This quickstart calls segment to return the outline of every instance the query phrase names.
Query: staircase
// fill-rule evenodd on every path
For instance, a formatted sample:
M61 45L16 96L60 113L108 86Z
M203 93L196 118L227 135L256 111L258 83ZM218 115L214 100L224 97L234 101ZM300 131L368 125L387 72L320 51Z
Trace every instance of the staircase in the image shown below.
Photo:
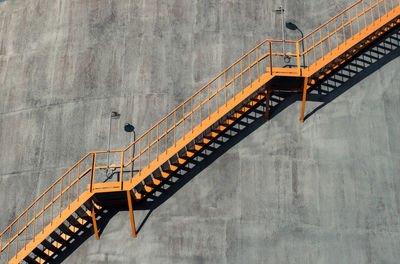
M400 24L400 0L360 0L355 3L298 41L265 40L234 63L161 120L126 148L119 150L90 152L74 165L41 195L0 234L0 263L46 263L57 255L60 250L84 228L91 225L97 238L99 237L97 222L99 213L113 195L124 198L128 203L132 228L132 236L136 236L133 206L147 198L179 169L197 156L200 152L228 130L244 116L257 107L265 103L265 118L269 119L269 107L279 98L273 92L279 91L290 92L303 92L300 120L304 121L305 104L308 92L322 81L392 29ZM102 182L103 177L98 177L103 171L112 169L116 173L115 181ZM108 158L119 161L117 165L108 165ZM284 44L286 48L285 54L281 51Z

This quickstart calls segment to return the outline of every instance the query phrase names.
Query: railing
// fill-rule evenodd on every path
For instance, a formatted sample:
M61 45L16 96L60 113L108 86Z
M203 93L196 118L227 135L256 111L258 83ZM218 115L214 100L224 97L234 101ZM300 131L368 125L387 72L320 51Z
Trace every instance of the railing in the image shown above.
M156 124L126 148L121 150L91 152L86 155L62 176L40 196L0 234L0 263L7 262L40 233L47 225L52 224L55 219L86 191L93 192L96 184L104 181L106 177L99 176L97 172L107 169L115 169L118 176L117 185L122 187L123 181L132 180L135 175L140 175L143 169L149 166L151 162L157 159L177 144L180 139L184 139L197 126L205 124L212 114L219 111L220 107L232 99L264 74L294 73L298 77L303 69L314 65L325 56L337 49L346 41L350 39L399 5L399 0L360 0L306 36L298 41L265 40L230 66ZM295 63L291 66L285 62L284 58L292 58ZM109 154L113 163L109 164ZM282 52L283 44L287 49Z
M282 46L284 42L280 40L265 40L230 66L171 112L126 148L122 150L106 151L101 151L95 152L96 158L96 165L95 169L103 169L112 168L119 169L118 179L122 187L122 181L132 179L136 170L140 176L142 170L162 154L168 152L168 149L176 145L178 141L193 131L194 128L204 122L222 106L265 73L274 74L282 67L287 67L283 58L294 58L296 64L293 72L298 73L300 69L299 51L298 42L294 41L285 41L286 51L285 53L275 51L282 51ZM107 165L106 158L109 154L113 155L112 159L119 163L117 165ZM129 167L128 175L124 175L124 168Z
M400 0L359 0L351 6L346 9L298 41L301 51L300 55L302 63L306 67L318 64L319 61L336 49L337 49L348 40L355 38L357 34L383 17L400 4Z
M26 247L28 243L36 237L39 233L43 231L46 226L53 223L54 219L60 215L73 201L78 200L80 195L87 190L87 186L90 182L90 178L86 175L92 175L93 159L94 155L90 152L78 162L61 177L55 182L41 195L21 214L0 234L0 246L1 250L0 259L0 263L7 263L13 257L17 255L20 250Z

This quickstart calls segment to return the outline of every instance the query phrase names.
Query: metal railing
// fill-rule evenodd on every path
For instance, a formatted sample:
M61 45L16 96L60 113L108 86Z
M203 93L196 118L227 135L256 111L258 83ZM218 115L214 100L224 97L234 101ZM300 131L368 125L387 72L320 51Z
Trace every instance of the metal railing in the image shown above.
M60 216L63 211L68 208L73 201L78 200L81 194L87 190L87 186L90 182L90 177L84 177L87 175L93 175L93 153L88 153L62 176L57 180L41 195L21 214L0 234L0 246L1 250L0 259L0 263L7 262L13 257L17 255L20 250L26 247L30 240L34 240L37 235L42 232L47 225L51 225L56 217Z
M230 100L234 100L244 89L265 74L278 74L284 72L295 75L300 76L302 69L314 65L337 49L348 40L358 36L356 35L400 5L399 0L360 0L298 41L265 40L239 59L162 119L125 149L119 150L90 152L74 165L41 195L0 234L0 263L7 262L40 233L48 225L65 210L86 191L94 192L97 183L101 182L105 178L96 177L96 172L105 169L117 169L118 179L117 186L121 186L124 181L131 180L137 175L141 175L143 169L150 166L151 162L157 159L175 146L198 126L210 126L209 117ZM285 57L294 58L296 62L294 66L287 65L284 61ZM116 160L116 164L110 165L107 160L108 155L112 155L111 159ZM286 45L287 53L277 52L282 50L282 45ZM300 65L303 60L305 65Z
M299 45L303 50L300 54L301 59L305 66L306 67L316 64L325 57L330 55L335 49L339 49L342 44L351 39L362 40L358 34L372 25L386 15L400 4L400 0L360 0L349 7L299 40Z

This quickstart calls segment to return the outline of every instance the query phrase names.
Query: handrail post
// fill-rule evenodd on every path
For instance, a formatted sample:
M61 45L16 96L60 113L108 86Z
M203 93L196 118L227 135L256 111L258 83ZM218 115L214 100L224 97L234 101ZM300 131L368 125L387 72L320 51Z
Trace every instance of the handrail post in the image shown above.
M123 188L123 176L124 160L124 151L122 151L121 154L121 158L120 173L120 187L122 191ZM148 151L150 151L149 148Z
M298 75L301 76L301 72L300 57L300 52L299 45L299 41L297 41L296 44L297 64L298 71Z
M269 53L270 59L270 73L272 76L272 67L273 69L272 65L273 61L272 63L272 44L270 40L269 42L269 47L270 55Z
M92 153L93 157L92 155L92 162L91 175L90 188L90 192L93 192L94 179L95 171L96 154L97 153ZM79 192L78 195L79 197Z

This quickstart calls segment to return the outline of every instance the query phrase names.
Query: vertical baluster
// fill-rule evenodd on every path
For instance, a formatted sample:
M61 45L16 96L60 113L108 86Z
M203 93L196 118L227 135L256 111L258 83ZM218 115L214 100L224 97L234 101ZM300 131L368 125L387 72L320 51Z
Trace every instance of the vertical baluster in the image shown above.
M70 207L70 196L71 182L71 173L72 169L69 173L69 177L68 190L68 210Z
M77 172L78 172L77 179L77 201L79 201L79 195L80 197L79 193L79 189L80 175L80 163L78 163L78 167Z
M309 65L309 61L308 50L307 52L308 48L307 39L308 38L303 39L303 42L305 47L303 49L303 54L304 52L303 57L304 55L306 56L306 60L307 64L306 67L310 66Z
M157 125L157 141L156 145L157 143L156 149L157 147L157 155L156 153L157 157L157 162L159 158L159 125Z
M389 13L388 12L387 9L387 5L386 0L384 0L384 6L385 14Z
M201 98L202 90L199 94L199 119L200 117L199 121L200 127L202 124L202 102Z
M337 19L335 19L335 31L336 41L337 45L336 48L339 46L338 37L337 23Z
M352 19L351 16L350 11L346 12L348 13L348 17L349 21L350 25L349 23L350 27L351 37L353 37L352 23Z
M375 22L374 21L374 16L373 11L372 0L370 0L370 3L371 17L372 18L371 23Z
M357 26L358 30L357 33L361 32L360 31L359 15L358 12L358 5L356 5L356 10L357 22Z
M219 95L218 86L218 78L216 81L216 108L217 110L215 111L219 112L219 106L218 99Z
M53 201L54 195L54 186L52 187L51 198L51 225L53 221L53 209L54 199Z
M120 178L119 176L120 184L120 188L122 192L123 189L123 181L124 165L124 157L125 151L121 151L121 156L120 171Z
M257 67L257 79L260 77L259 72L259 59L258 48L256 48L256 53Z
M148 158L147 163L148 161L147 165L150 166L150 137L151 129L148 134L148 146L147 150L148 152Z
M60 185L60 198L59 196L60 201L59 216L61 216L62 208L62 196L63 192L62 188L63 184L63 178L61 178Z
M194 115L193 110L193 96L191 99L191 129L193 134L194 123L193 125L193 122ZM201 92L200 93L201 95Z
M141 173L141 155L142 157L141 144L142 138L140 138L139 141L139 176ZM168 135L166 132L166 136Z
M174 113L174 124L173 128L174 134L174 144L176 147L176 110Z
M273 67L272 52L272 43L273 42L269 41L269 56L270 68L270 72L271 76L273 72ZM242 88L243 90L243 87Z
M342 21L342 25L343 37L343 44L346 40L345 27L344 22L344 18L342 13L341 17Z
M185 112L184 110L185 102L182 107L182 120L183 130L182 128L183 132L183 140L185 136Z
M324 56L323 42L322 39L322 28L318 31L320 31L320 42L322 55L321 58Z
M35 241L36 233L36 224L37 214L36 216L37 201L34 205L34 215L33 230L33 234L32 238L33 236L33 241Z
M249 67L248 72L249 70L249 84L251 88L252 83L251 68L251 60L250 56L251 52L248 56Z
M314 59L314 63L316 63L317 59L316 58L316 51L315 40L314 33L312 33L313 48Z
M378 19L381 17L380 12L380 5L381 1L378 1L377 3L378 15Z
M28 215L29 211L30 210L26 211L26 217L25 232L24 245L24 249L26 249L27 234L28 230ZM0 246L0 257L1 255L1 244Z
M10 246L11 236L12 226L10 226L9 231L9 236L7 248L7 259L6 263L8 263L9 259L9 254L10 248L11 244Z
M363 13L365 25L365 29L367 26L367 20L365 8L365 2L366 1L362 0Z
M329 23L327 25L327 29L328 43L329 51L331 51L331 39L330 41L331 35L330 37Z
M391 4L392 10L394 7L394 5L393 0L391 0Z
M165 125L166 123L165 128L165 151L167 154L168 146L168 128L167 124L168 116L165 120ZM140 153L139 151L139 155L140 157ZM139 144L140 146L140 141Z
M211 102L210 95L210 85L208 85L208 116L210 119L210 100ZM200 117L200 123L202 120ZM201 117L201 113L200 116Z
M19 228L20 222L20 218L18 218L17 224L17 228L16 239L15 237L16 243L15 254L17 255L15 255L17 258L18 250L19 234Z
M235 96L235 79L236 81L235 76L235 64L234 64L232 69L233 71L233 99Z
M227 89L226 78L226 70L224 73L224 94L225 100L224 98L225 105L227 102L227 94L226 87Z
M43 196L43 202L42 217L42 233L44 233L44 219L45 205L45 193Z

